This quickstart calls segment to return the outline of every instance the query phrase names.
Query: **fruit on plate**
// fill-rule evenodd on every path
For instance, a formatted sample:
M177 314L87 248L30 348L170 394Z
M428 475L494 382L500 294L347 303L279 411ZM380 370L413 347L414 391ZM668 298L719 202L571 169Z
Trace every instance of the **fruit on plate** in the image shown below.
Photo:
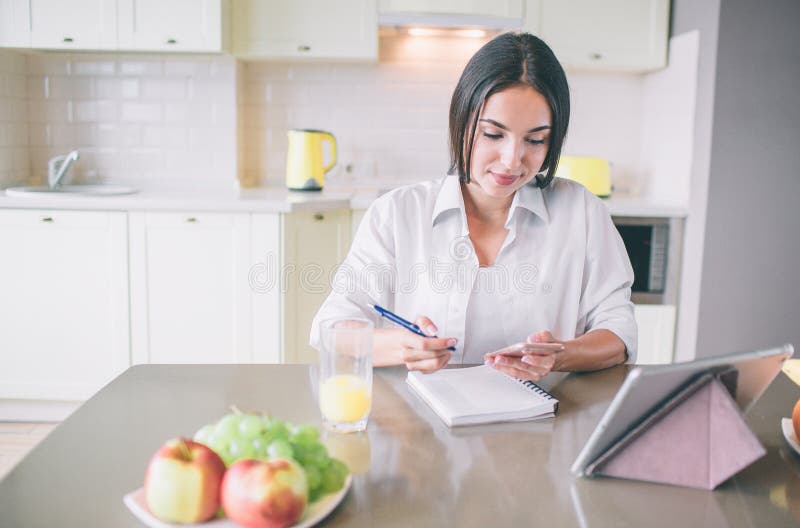
M229 467L238 460L253 458L262 460L281 459L291 459L300 464L306 473L309 488L308 495L309 502L313 502L323 494L338 491L344 484L349 469L341 462L330 457L327 448L320 442L320 432L318 427L310 424L296 425L271 417L258 414L236 411L222 417L216 423L203 426L195 434L194 439L207 445L218 453Z
M308 501L308 485L305 471L293 459L278 459L268 460L246 459L235 462L228 469L221 485L221 499L223 510L228 518L246 528L279 528L294 525L301 517Z
M198 442L181 438L168 440L152 457L146 471L144 487L147 505L153 515L166 522L191 523L201 522L211 519L217 512L220 505L220 488L225 472L224 462L212 449Z
M793 427L795 434L796 438L800 441L800 398L796 403L793 410L792 415L792 419Z

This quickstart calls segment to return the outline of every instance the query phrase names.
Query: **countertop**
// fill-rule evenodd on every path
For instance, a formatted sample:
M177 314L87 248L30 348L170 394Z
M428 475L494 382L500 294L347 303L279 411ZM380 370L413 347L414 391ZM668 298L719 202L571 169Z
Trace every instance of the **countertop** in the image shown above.
M331 435L326 440L334 454L349 464L354 475L352 490L328 519L325 526L553 526L558 528L609 526L680 526L749 527L792 526L800 521L800 460L781 436L780 421L800 395L800 389L781 373L748 415L747 422L767 449L767 454L713 492L606 478L584 479L573 477L568 470L621 384L628 368L620 366L589 374L570 374L545 385L561 402L556 417L537 422L507 423L449 429L406 385L404 367L375 369L372 414L365 434ZM3 526L140 526L122 503L123 495L141 486L148 459L163 442L178 435L188 435L225 414L233 403L241 409L260 410L296 423L319 423L309 367L301 365L146 365L132 367L91 398L38 445L0 483L0 508Z
M0 209L20 209L25 208L42 209L93 210L118 211L183 211L226 212L271 212L286 213L298 211L319 211L339 209L366 209L377 197L388 189L375 186L329 186L324 191L291 191L281 186L236 190L174 191L143 190L134 194L115 196L50 195L17 197L8 196L0 190ZM616 193L613 197L603 200L612 216L637 217L685 217L688 211L684 207L662 204L647 198Z

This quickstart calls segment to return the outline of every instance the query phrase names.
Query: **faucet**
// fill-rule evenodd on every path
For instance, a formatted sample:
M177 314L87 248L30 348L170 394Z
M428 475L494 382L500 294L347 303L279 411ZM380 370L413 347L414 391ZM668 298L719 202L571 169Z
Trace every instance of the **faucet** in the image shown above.
M79 153L76 149L65 155L55 157L49 160L48 165L48 185L51 189L60 187L61 183L61 180L73 163L79 159Z

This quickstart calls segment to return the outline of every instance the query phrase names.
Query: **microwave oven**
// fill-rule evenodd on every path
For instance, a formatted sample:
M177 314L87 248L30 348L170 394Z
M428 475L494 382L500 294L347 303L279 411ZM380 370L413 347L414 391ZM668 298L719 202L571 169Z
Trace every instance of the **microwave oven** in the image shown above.
M681 219L670 218L614 217L613 221L622 239L629 257L634 274L634 281L632 287L632 301L638 304L674 304L676 299L677 285L677 271L679 264L680 239L682 232Z

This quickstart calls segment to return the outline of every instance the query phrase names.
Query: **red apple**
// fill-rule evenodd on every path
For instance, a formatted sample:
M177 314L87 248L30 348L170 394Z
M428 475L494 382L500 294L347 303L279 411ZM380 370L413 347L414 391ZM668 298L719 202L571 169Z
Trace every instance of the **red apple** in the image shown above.
M222 507L227 517L233 521L247 528L279 528L294 525L301 517L308 501L308 486L305 472L300 465L291 460L278 458L270 460L244 459L236 462L228 468L222 483L221 492Z
M207 446L189 439L177 438L168 441L154 454L150 461L146 472L144 486L147 505L153 515L166 522L190 523L203 522L213 517L218 511L220 504L220 488L225 472L225 465L220 456Z

